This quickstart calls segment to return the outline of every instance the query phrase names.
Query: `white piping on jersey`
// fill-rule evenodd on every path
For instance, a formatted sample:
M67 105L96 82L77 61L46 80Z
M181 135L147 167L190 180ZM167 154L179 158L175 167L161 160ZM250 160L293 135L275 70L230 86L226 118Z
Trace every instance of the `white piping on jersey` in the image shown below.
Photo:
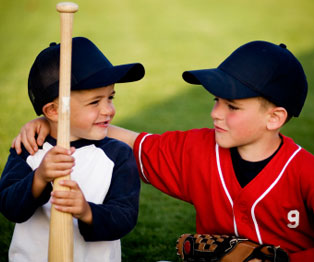
M218 171L222 185L226 195L227 195L229 201L231 205L233 212L233 217L234 231L236 236L238 236L238 232L236 223L235 218L233 207L233 201L226 186L222 173L221 169L219 153L219 147L217 143L215 148L216 154L216 160Z
M144 173L143 164L141 158L142 145L147 136L153 135L151 134L146 134L142 139L140 143L139 148L138 157L141 170L141 172L145 180L149 183L151 182L149 181Z
M255 227L255 228L259 243L262 244L263 244L263 242L261 236L256 218L254 211L257 204L271 191L281 178L286 168L295 156L301 149L301 148L299 145L298 148L290 157L279 174L277 178L270 186L255 202L252 206L251 210L251 214Z
M263 245L263 243L258 225L254 211L257 204L271 191L281 178L285 170L291 161L295 156L302 148L299 145L298 147L290 157L286 163L276 179L260 197L256 200L252 206L251 210L251 214L254 224L259 243ZM219 154L219 147L217 143L216 146L216 158L217 166L221 182L224 190L226 194L233 209L233 201L226 186L221 169ZM238 235L237 227L234 214L234 209L233 214L234 230L237 237Z

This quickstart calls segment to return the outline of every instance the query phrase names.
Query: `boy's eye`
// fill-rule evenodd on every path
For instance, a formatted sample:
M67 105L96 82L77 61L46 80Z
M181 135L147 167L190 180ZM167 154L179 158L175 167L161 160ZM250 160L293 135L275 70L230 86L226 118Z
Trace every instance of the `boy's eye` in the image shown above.
M234 110L238 110L239 108L235 106L231 105L233 104L228 104L229 109Z
M99 102L99 100L95 100L95 101L90 102L90 105L97 105Z
M112 96L109 96L109 100L113 100L115 98L113 94Z

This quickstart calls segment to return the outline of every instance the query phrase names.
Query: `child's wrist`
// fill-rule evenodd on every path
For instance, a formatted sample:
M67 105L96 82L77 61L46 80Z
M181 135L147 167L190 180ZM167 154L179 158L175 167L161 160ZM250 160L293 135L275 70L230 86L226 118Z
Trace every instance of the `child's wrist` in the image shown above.
M91 209L89 204L87 202L87 206L88 206L86 214L84 214L84 215L81 219L81 221L85 223L86 224L91 225L93 221L93 218Z
M37 168L34 173L34 177L35 183L38 185L36 186L41 186L45 187L46 186L48 182L41 176ZM34 182L33 183L34 185Z
M40 196L41 192L42 193L46 186L48 182L45 181L39 174L39 172L37 168L34 173L32 188L32 192L34 197L36 198Z

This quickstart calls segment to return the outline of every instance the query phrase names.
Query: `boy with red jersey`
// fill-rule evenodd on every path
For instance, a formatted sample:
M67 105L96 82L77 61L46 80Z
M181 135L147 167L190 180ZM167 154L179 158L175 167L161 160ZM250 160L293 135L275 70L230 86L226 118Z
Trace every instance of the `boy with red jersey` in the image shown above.
M314 156L285 136L280 133L280 129L292 117L298 117L304 104L307 93L307 81L301 64L285 46L262 41L254 41L241 46L216 68L183 72L183 77L188 83L202 85L215 96L215 104L211 113L214 124L214 129L203 128L184 131L173 131L159 134L138 133L112 126L108 135L124 141L132 146L143 181L152 185L167 194L193 204L196 210L196 221L197 233L234 235L250 239L258 243L279 246L288 252L290 261L310 261L314 256ZM31 151L36 148L34 135L36 129L39 134L37 142L46 134L44 120L36 120L26 125L13 144L19 150L20 140Z

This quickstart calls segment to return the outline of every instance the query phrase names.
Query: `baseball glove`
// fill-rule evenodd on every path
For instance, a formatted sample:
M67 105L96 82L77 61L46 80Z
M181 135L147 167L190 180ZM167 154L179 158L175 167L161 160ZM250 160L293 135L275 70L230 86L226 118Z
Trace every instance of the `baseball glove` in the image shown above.
M279 247L276 247L272 245L260 245L247 239L242 239L234 236L201 234L183 234L177 241L176 247L178 256L180 256L183 262L215 262L219 261L224 262L246 262L255 259L258 259L253 261L272 262L288 262L289 258L286 252Z

